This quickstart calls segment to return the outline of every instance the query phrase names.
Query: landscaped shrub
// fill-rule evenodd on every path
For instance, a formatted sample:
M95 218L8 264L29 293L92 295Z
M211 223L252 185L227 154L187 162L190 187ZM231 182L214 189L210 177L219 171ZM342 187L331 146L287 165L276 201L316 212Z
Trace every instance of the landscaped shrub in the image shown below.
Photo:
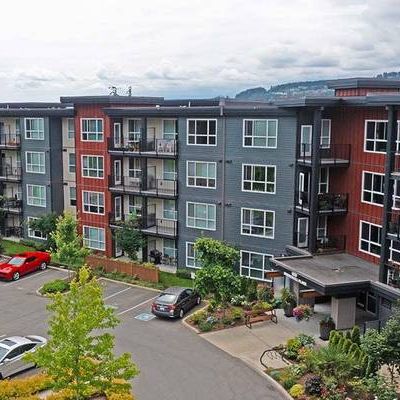
M191 279L191 271L187 269L178 269L176 272L176 276L180 278L189 279Z
M52 386L52 381L49 377L44 374L39 374L27 378L10 380L6 380L0 381L0 400L7 400L23 398L27 398L32 395L40 391L48 389Z
M315 343L315 341L313 337L302 333L298 335L297 338L300 342L303 347L312 347Z
M212 298L209 302L207 309L207 311L211 313L215 311L217 309L218 305L218 303L213 299Z
M69 282L60 279L56 279L56 280L51 281L44 284L40 290L41 295L42 294L46 294L63 293L69 290L70 286Z
M289 339L286 344L286 350L285 354L287 358L294 360L297 359L299 351L303 346L299 339L296 336L295 338Z
M231 298L231 304L235 306L241 306L246 300L246 296L244 295L236 295Z
M296 384L292 386L292 387L289 391L289 393L293 398L297 398L303 395L304 393L304 387L300 384Z
M262 287L257 290L257 298L258 300L270 303L273 301L274 297L274 292L272 288L268 287L264 286L266 287Z
M201 321L205 321L207 317L207 313L204 311L199 311L190 316L190 320L193 324L198 325Z
M254 304L252 308L252 312L256 313L269 311L273 309L272 308L271 304L270 304L266 302L258 302Z
M243 319L244 315L244 313L242 309L235 307L231 309L231 315L234 320L239 320Z
M305 391L306 394L313 395L320 395L322 386L322 380L320 376L314 375L313 376L309 376L305 381L304 385Z
M233 318L230 316L227 315L225 316L221 319L221 322L225 325L231 325L233 321Z
M213 323L206 320L202 320L198 322L198 327L201 332L207 332L211 331L213 327Z
M281 371L279 370L271 370L269 373L270 376L275 380L279 382L281 377Z
M351 341L356 344L359 345L361 344L360 329L358 325L355 325L352 330L351 333Z

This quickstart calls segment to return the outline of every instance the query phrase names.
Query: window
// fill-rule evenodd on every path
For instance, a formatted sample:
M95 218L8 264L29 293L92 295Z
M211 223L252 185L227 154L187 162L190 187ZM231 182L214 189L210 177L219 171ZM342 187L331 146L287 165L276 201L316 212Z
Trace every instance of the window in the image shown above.
M27 189L27 204L31 206L44 207L46 207L46 186L28 184L26 185Z
M103 130L103 119L89 118L81 118L81 137L82 141L91 141L102 142L104 137Z
M69 188L70 200L70 206L76 206L77 201L76 200L76 187L71 187Z
M381 226L364 221L360 221L360 251L370 254L374 256L379 257L381 248Z
M216 188L216 162L187 161L187 187Z
M75 153L69 153L68 158L68 167L69 173L75 173L76 171L76 160Z
M166 180L176 180L177 176L176 169L175 160L163 160L163 179Z
M276 166L259 165L247 164L242 164L242 191L256 192L263 193L275 193L275 188Z
M267 210L241 208L241 232L243 235L247 235L267 238L274 239L274 226L275 212Z
M322 240L326 239L327 237L327 216L319 216L317 222L317 239Z
M188 119L187 122L188 126L187 131L188 131L187 142L188 145L197 145L216 146L217 138L217 120L215 119L207 120L209 119Z
M139 158L129 158L128 172L128 176L132 178L140 178L141 176L141 163Z
M384 174L381 174L363 171L362 182L362 202L377 205L383 205L384 192Z
M105 230L102 228L93 227L89 226L83 226L83 239L84 245L90 249L100 250L104 251L105 249Z
M34 152L28 151L24 154L26 155L26 172L33 173L44 174L45 172L45 153L43 152Z
M269 265L269 259L271 255L253 252L245 251L241 251L240 271L240 275L251 278L265 281L265 272L271 269Z
M216 230L216 205L212 204L202 203L187 202L187 227L210 230Z
M243 147L273 148L277 148L278 120L273 119L269 120L243 120Z
M43 140L44 138L44 119L42 118L25 118L25 138L27 139L38 140Z
M366 120L365 123L365 136L364 151L371 152L386 152L387 128L387 121L379 120Z
M104 193L100 192L87 191L83 191L83 210L85 213L100 214L104 214Z
M141 137L141 120L139 119L132 119L128 120L128 143L136 143L140 141Z
M168 258L168 262L173 263L176 261L177 250L175 245L175 241L172 239L163 239L163 255Z
M39 219L36 217L29 217L27 218L28 226L28 237L37 239L41 239L46 240L47 238L48 237L41 232L41 231L33 229L30 226L31 221Z
M201 265L200 260L197 259L194 244L193 242L186 242L186 267L191 268L201 268Z
M67 121L67 135L68 139L74 139L75 137L75 129L74 122L75 122L73 118L68 118Z
M142 197L138 196L129 195L128 206L128 210L129 214L136 214L137 216L141 216L142 212Z
M329 168L325 167L321 167L320 169L319 184L319 194L324 193L328 193L329 181Z
M390 250L389 261L390 261L398 265L400 265L400 242L392 240L391 239L389 248Z
M395 210L400 210L400 185L399 185L397 180L394 180L393 193L393 201L392 208Z
M84 177L95 178L103 178L104 176L104 160L103 156L82 156L82 176Z
M168 200L164 199L163 202L163 218L166 219L173 220L177 220L177 213L176 209L175 200Z
M175 120L163 120L163 139L171 140L175 140L176 138L177 133L177 129L176 125L177 121Z
M328 148L330 147L331 129L331 120L329 119L322 119L321 122L321 128L320 147L323 148Z

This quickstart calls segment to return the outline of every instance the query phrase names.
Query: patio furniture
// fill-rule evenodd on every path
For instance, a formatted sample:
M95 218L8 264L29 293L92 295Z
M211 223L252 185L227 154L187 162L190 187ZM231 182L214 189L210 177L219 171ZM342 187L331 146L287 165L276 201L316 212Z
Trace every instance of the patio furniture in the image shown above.
M245 325L250 329L252 329L252 324L265 321L269 321L270 320L276 324L278 323L277 317L275 308L271 310L262 312L254 314L254 311L249 311L245 313Z

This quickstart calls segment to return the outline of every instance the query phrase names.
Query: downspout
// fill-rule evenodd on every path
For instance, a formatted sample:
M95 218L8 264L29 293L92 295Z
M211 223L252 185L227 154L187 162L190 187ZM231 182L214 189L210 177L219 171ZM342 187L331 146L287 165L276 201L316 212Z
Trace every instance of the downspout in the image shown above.
M221 180L222 184L221 199L221 240L224 241L225 233L225 186L226 164L226 118L224 115L224 110L225 100L221 99L220 102L220 116L222 120L222 163L221 174L222 172Z

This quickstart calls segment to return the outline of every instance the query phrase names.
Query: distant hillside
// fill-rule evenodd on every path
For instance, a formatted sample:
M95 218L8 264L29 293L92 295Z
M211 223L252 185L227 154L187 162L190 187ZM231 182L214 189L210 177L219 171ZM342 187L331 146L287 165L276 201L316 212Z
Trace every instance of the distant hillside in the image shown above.
M301 97L313 95L316 96L327 96L335 94L332 89L328 89L327 84L328 80L318 80L316 81L308 81L287 83L271 86L268 90L263 87L259 87L247 89L237 94L234 98L241 100L256 100L271 101L279 99ZM376 76L377 78L386 79L400 79L400 72L386 72Z

